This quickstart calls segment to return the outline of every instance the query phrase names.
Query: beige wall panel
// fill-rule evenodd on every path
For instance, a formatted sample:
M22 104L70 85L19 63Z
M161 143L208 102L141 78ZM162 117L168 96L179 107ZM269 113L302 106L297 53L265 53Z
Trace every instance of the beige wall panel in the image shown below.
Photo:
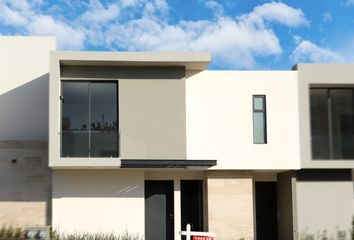
M53 175L53 227L61 232L88 232L95 233L99 232L112 233L122 233L126 230L132 233L144 235L144 175L143 171L118 170L54 170Z
M299 236L307 234L317 234L327 231L327 237L336 237L337 231L346 231L346 239L350 239L350 231L352 218L354 214L353 203L353 182L349 181L330 181L323 182L297 181L296 185L297 213L298 232Z
M44 226L49 224L46 222L47 214L47 202L16 201L12 201L10 202L0 202L0 226L17 226L21 227L32 226Z
M243 238L248 239L253 239L254 234L253 231L254 227L253 222L253 204L252 179L251 174L245 173L226 171L214 171L208 172L207 182L208 200L207 198L208 206L208 217L209 231L217 234L217 239L227 240L231 240Z
M121 138L121 157L127 159L186 159L186 141L185 96L185 83L184 79L178 80L173 80L119 80L119 106Z

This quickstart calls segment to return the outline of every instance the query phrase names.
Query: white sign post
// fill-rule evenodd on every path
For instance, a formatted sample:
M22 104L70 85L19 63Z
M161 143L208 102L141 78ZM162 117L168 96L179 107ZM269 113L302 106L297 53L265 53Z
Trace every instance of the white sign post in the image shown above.
M191 237L192 236L210 237L215 237L216 235L214 233L204 232L191 231L191 225L189 224L187 224L186 229L186 231L179 231L180 235L184 235L186 236L186 240L192 240Z

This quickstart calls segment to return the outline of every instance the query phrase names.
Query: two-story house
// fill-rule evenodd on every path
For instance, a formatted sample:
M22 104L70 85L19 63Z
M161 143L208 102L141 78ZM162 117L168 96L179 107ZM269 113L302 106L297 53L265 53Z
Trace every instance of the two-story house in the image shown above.
M7 63L5 55L0 57L7 65L8 77L16 69L24 75L30 74L31 65L35 69L40 67L44 77L42 88L35 85L32 77L0 96L0 107L12 109L12 101L1 102L4 95L17 91L16 100L31 93L36 100L40 94L47 97L33 104L25 98L21 100L29 105L25 112L40 108L42 114L28 120L15 118L13 121L25 121L27 126L37 126L43 120L48 128L38 129L49 136L38 141L33 133L23 134L26 139L0 138L0 156L3 164L15 171L26 171L25 164L35 162L34 157L45 151L48 140L49 169L44 169L36 174L42 178L31 178L34 167L26 172L33 185L48 184L51 191L43 190L42 194L52 200L37 199L46 206L39 209L48 213L40 222L25 220L20 224L51 225L60 232L94 232L121 233L126 230L144 236L146 240L181 240L180 232L189 222L193 230L215 232L218 239L297 239L325 233L329 236L344 235L349 240L353 212L353 185L352 172L354 162L354 65L300 64L288 71L238 71L206 70L212 56L208 53L184 52L109 52L53 51L53 38L0 38L0 48L6 48L13 59L23 57L23 64ZM0 203L0 212L15 200L8 196L9 191L1 190L18 179L13 177L0 187L0 197L9 199ZM6 116L9 122L0 126L0 132L7 131L12 119ZM32 152L28 150L34 143L42 145ZM47 162L45 157L38 162L38 168ZM20 90L27 85L29 89L24 96ZM19 196L20 201L27 203L26 197ZM7 84L6 79L1 82L1 88ZM13 216L13 224L20 220ZM32 60L33 53L39 60ZM49 120L42 118L47 113ZM37 208L30 207L35 213Z

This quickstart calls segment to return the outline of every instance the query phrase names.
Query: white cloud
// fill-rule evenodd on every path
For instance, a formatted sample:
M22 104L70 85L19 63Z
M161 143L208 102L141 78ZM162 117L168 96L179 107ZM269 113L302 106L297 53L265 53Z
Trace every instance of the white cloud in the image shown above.
M242 67L247 68L255 66L255 56L261 56L278 55L282 52L278 39L272 30L263 28L261 29L253 25L243 21L239 21L226 17L221 17L214 21L182 21L175 25L158 22L148 18L143 18L119 25L115 25L111 27L108 33L108 44L119 48L128 49L134 51L142 51L146 50L159 51L179 50L192 51L210 51L218 62L232 66Z
M159 10L160 11L164 11L164 12L168 11L169 7L166 1L164 0L154 0L153 3L154 1L155 8Z
M140 0L140 6L144 6L143 10L143 15L147 17L161 18L167 14L169 9L169 7L166 1L164 0L150 0L152 1L146 0Z
M215 15L222 15L224 13L224 9L222 5L219 3L213 0L208 0L204 1L205 8L206 7L210 9L214 12Z
M67 17L63 6L61 11L55 11L50 14L41 11L40 6L42 0L4 0L0 5L0 21L21 30L24 34L45 35L57 35L59 49L82 49L88 43L93 46L111 49L142 51L208 51L213 54L214 62L232 67L250 68L257 66L256 57L278 56L283 53L278 38L271 28L271 23L275 23L290 27L305 26L308 22L302 11L280 2L271 2L256 7L250 12L237 17L226 16L222 5L214 0L208 0L204 2L204 6L211 9L215 15L214 19L189 21L182 20L173 24L168 21L169 6L165 0L118 0L108 4L104 4L98 0L93 0L79 5L81 15ZM75 11L70 7L65 5L68 10Z
M3 24L11 26L15 26L17 27L26 25L28 21L28 19L19 11L14 10L4 4L0 4L0 19L2 20Z
M90 10L87 11L83 14L82 14L80 18L84 21L89 24L96 24L105 23L111 21L115 19L119 16L120 10L119 6L116 4L111 4L106 7L102 5L101 1L96 0L91 2Z
M53 35L57 36L58 48L61 49L71 50L78 49L82 49L84 45L85 36L80 30L72 28L66 24L62 22L54 20L51 16L38 15L33 18L29 24L27 28L29 34L34 35Z
M158 51L178 50L195 51L208 51L212 53L215 62L233 67L250 68L256 66L256 57L263 56L279 56L282 52L279 40L271 28L266 26L265 22L276 22L291 27L297 27L308 23L301 10L292 8L282 3L273 2L256 7L253 11L238 18L233 18L221 15L212 20L188 21L181 21L172 25L165 21L148 17L144 17L139 19L133 19L124 23L118 23L111 26L106 34L106 40L105 44L121 49L128 49L134 51L143 51L147 50ZM209 5L218 8L212 1L208 1Z
M296 48L291 55L290 59L296 63L306 63L310 62L319 63L334 63L345 62L345 61L344 57L337 53L328 49L320 47L313 43L307 40L302 40Z
M30 3L26 0L4 0L3 2L10 5L13 8L17 10L24 11L26 11L30 9L31 7Z
M333 20L333 17L331 13L329 12L325 12L323 16L323 21L325 22L329 22Z
M0 4L0 21L9 26L17 27L20 30L22 30L22 34L39 35L52 35L57 36L57 40L59 49L79 49L83 48L84 44L85 37L83 33L78 29L76 29L61 21L55 19L51 16L42 14L37 12L36 6L42 2L39 0L32 0L32 6L27 0L16 0L10 1L6 0Z
M135 6L137 2L137 0L121 0L122 6L124 7Z
M299 45L302 40L302 37L298 35L294 35L296 36L293 36L293 39L294 43L298 45L298 43Z
M345 3L346 6L354 6L354 0L347 0Z
M262 5L255 7L253 12L252 13L249 17L254 18L259 18L263 20L272 21L287 25L287 26L292 27L296 27L309 24L308 23L308 22L304 15L304 14L301 9L296 9L289 6L281 2L273 2L269 3L266 3Z

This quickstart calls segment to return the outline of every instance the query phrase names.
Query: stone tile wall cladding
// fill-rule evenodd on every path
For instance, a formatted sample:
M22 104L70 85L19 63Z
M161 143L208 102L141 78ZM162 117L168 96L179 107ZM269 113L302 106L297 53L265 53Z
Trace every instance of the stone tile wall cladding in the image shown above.
M51 173L48 167L48 143L45 141L0 141L0 226L7 225L24 227L29 226L42 226L50 224L51 200Z
M253 222L253 185L251 173L236 171L209 171L207 176L208 212L209 231L216 233L218 239L230 240L243 238L246 239L254 239L253 231L254 227Z

